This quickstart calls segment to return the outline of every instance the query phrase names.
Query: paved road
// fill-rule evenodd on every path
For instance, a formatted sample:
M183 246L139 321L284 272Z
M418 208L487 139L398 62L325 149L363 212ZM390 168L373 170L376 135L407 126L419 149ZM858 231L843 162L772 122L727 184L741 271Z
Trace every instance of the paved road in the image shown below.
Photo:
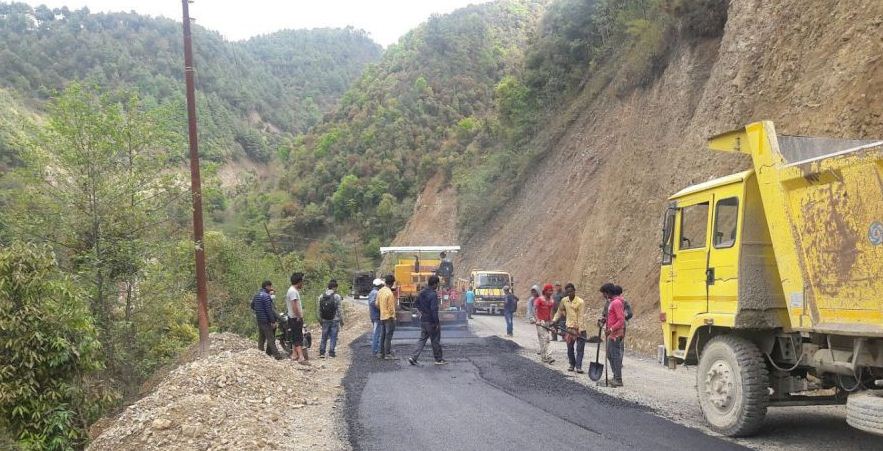
M356 450L426 450L557 449L716 450L747 449L655 416L644 407L590 390L566 375L519 355L517 344L495 337L468 337L443 340L447 366L437 367L431 364L431 357L425 353L420 367L411 367L406 360L381 361L372 357L365 339L353 341L353 362L344 380L347 393L347 415L351 443ZM413 347L413 339L396 341L394 348L400 356L405 356Z

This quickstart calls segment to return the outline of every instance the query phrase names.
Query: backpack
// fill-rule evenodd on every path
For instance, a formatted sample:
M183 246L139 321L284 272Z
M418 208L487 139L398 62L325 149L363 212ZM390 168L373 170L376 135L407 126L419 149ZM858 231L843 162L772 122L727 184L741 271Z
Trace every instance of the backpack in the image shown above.
M334 300L333 295L323 294L320 300L319 307L320 318L323 320L334 320L336 315L338 306Z
M632 307L630 305L624 298L623 301L623 308L625 319L625 320L629 321L628 320L632 319L633 315Z

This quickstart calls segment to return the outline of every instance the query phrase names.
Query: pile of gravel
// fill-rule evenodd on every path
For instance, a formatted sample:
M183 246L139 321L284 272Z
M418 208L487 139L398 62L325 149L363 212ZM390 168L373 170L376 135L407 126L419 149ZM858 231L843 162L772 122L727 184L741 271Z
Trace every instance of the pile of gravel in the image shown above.
M325 449L341 449L344 445L335 432L334 404L340 391L339 383L328 378L329 368L322 362L306 367L288 360L276 361L258 350L254 342L231 334L214 334L212 338L211 351L208 356L185 363L168 373L151 393L128 407L104 429L87 449L97 450L143 449L208 450L231 449L302 449L306 447Z

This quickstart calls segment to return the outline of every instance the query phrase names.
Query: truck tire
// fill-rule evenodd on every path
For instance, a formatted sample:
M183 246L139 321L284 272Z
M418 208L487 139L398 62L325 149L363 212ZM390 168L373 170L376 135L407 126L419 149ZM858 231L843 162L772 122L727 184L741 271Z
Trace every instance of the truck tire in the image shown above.
M853 427L874 434L883 436L883 390L870 390L851 394L847 397L847 423Z
M723 335L712 338L704 347L700 357L697 372L697 391L700 407L712 430L725 435L734 437L751 435L760 427L766 414L769 401L768 375L764 358L755 344L741 337L729 335Z

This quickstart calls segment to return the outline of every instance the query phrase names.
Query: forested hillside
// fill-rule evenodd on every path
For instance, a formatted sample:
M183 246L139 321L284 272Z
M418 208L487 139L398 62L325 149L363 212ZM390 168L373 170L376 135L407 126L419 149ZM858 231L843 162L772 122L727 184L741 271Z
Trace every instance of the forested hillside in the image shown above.
M365 65L378 59L382 49L363 32L349 28L285 31L238 42L226 42L218 33L194 26L194 47L203 153L205 158L217 161L246 155L256 161L268 161L281 139L273 131L303 133L334 107L340 96L361 73ZM31 99L36 107L70 82L80 80L108 89L135 88L147 104L172 103L184 107L181 25L169 19L147 17L129 13L90 13L88 9L33 7L20 3L0 3L0 86L16 91L22 98Z
M454 172L455 189L424 191L423 196L435 205L458 206L441 210L419 206L397 243L415 244L409 230L423 230L442 216L459 215L461 228L444 231L443 240L463 244L462 265L469 267L505 267L524 289L532 283L550 280L574 281L594 309L600 307L592 295L603 282L612 281L623 286L637 316L630 324L628 345L652 351L659 342L659 231L667 197L688 186L749 167L746 158L706 150L705 138L760 120L773 120L779 133L878 140L883 134L883 63L880 58L880 28L883 4L871 0L835 4L823 1L756 2L748 0L558 0L548 6L538 36L527 49L523 72L507 80L508 102L499 102L499 121L513 128L506 145L486 150L484 164Z
M19 3L0 3L0 211L0 348L0 449L82 449L90 423L138 396L142 384L158 369L175 361L196 340L195 293L188 185L185 170L186 133L181 25L174 21L124 13L92 14L87 10L35 8ZM206 210L210 213L205 242L208 264L209 312L212 330L253 335L255 321L248 302L266 278L283 290L292 271L303 271L312 285L304 291L311 299L332 276L346 281L348 268L337 247L309 255L291 252L270 253L270 247L224 223L234 217L254 221L246 194L259 195L260 183L223 190L217 173L222 167L239 177L243 167L270 173L279 151L333 110L346 89L382 51L364 32L349 28L285 31L238 42L226 42L218 33L194 27L197 91ZM311 322L312 302L305 305Z
M287 237L321 236L333 225L348 225L368 246L369 252L396 233L411 213L416 195L428 179L437 173L447 176L459 165L470 166L480 160L483 150L500 131L498 123L493 119L498 85L507 75L517 72L523 58L523 50L536 31L536 23L546 2L535 0L513 0L470 6L444 16L434 16L389 48L379 63L368 70L343 97L335 113L303 138L284 160L288 169L278 184L284 203L271 207L276 226Z

